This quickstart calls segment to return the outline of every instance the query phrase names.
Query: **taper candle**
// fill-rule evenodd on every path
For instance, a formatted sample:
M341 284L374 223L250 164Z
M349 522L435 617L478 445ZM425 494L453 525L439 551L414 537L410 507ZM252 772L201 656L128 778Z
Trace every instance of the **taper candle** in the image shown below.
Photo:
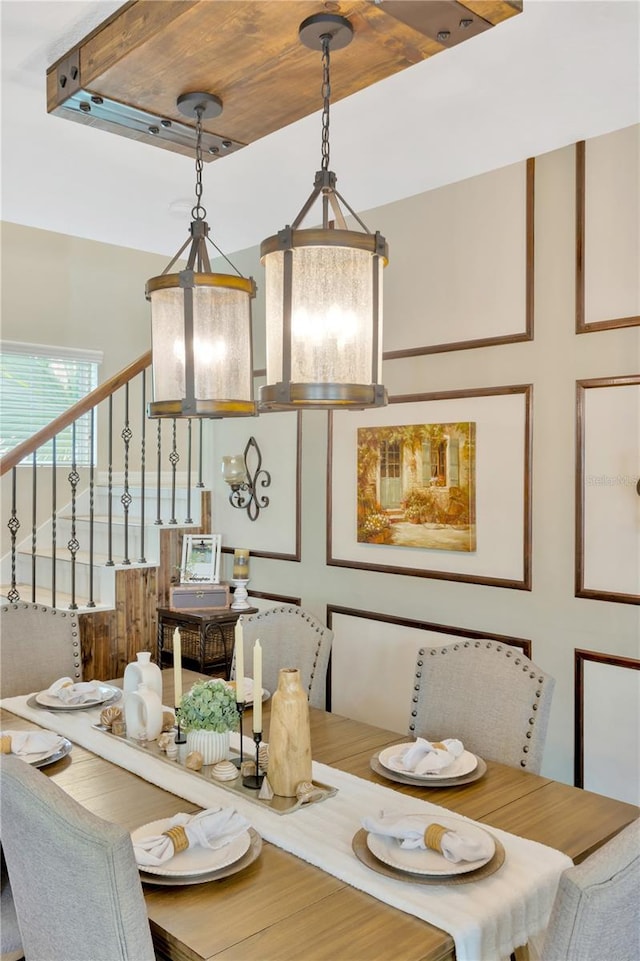
M235 626L235 667L236 701L239 703L244 703L246 699L244 685L244 646L243 635L242 616L240 616Z
M259 640L256 640L253 653L253 733L262 733L262 650Z
M181 639L180 630L176 628L173 635L173 659L174 681L174 703L176 707L179 706L182 696L182 669L181 646Z

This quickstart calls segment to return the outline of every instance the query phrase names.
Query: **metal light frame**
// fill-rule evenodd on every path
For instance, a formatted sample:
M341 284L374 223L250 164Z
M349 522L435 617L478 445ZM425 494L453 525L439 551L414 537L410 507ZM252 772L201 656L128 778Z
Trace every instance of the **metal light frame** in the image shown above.
M191 212L190 236L161 274L148 280L146 286L146 297L152 304L152 334L168 315L172 327L182 335L177 344L178 348L184 347L184 397L157 398L158 384L173 381L173 387L182 379L180 365L182 358L180 352L177 360L164 343L162 350L153 343L153 363L154 399L148 406L148 415L153 418L213 418L251 416L257 414L257 406L253 398L253 365L251 327L251 301L256 295L256 286L253 278L245 278L209 237L209 227L205 220L206 211L202 205L202 118L218 116L222 110L222 102L212 94L188 93L178 97L178 107L184 115L196 118L196 203ZM208 323L202 324L208 337L220 336L220 311L225 300L237 303L226 307L227 321L232 318L234 329L233 344L245 343L244 355L229 364L222 374L223 386L230 386L229 376L235 376L237 383L246 384L246 396L196 397L198 366L210 363L205 352L195 344L195 329L199 308L208 314ZM212 273L207 246L207 241L236 271L236 275ZM169 271L189 246L186 268L175 274ZM163 292L173 292L170 303L161 303ZM154 320L154 302L157 314Z
M270 323L267 317L267 380L274 365L281 374L281 379L260 388L259 411L274 411L307 408L326 409L361 409L387 405L387 393L381 381L382 329L382 269L388 264L388 245L380 232L372 233L336 189L336 175L329 170L329 121L330 87L329 66L330 48L339 49L351 42L353 31L350 22L337 14L317 14L306 19L299 27L300 40L307 46L323 53L323 91L322 169L316 173L313 191L292 224L262 242L260 252L267 276L267 307L268 311L271 284L282 298L277 322L278 360L281 352L281 365L273 363L276 350L270 343ZM296 251L313 248L337 248L367 252L370 256L370 297L371 311L369 336L371 348L370 383L349 383L325 381L291 381L295 350L293 324L296 277ZM322 227L299 229L318 198L322 198ZM354 218L362 231L348 229L342 206ZM330 220L330 213L337 225L337 230ZM330 285L331 277L326 277L326 283Z

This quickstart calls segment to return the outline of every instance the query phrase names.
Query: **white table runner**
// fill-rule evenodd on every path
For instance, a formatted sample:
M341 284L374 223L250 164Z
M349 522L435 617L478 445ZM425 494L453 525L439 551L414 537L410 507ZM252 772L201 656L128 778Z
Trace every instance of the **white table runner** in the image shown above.
M457 961L499 961L544 929L548 921L560 874L573 863L566 855L548 847L490 827L490 832L502 842L506 853L504 865L493 875L469 884L424 886L386 878L368 869L353 854L351 843L363 816L384 813L422 813L429 816L458 815L431 803L407 797L387 788L314 761L313 778L338 788L338 794L320 803L308 805L285 817L237 796L179 766L172 765L91 727L99 720L100 708L71 712L52 712L28 707L28 695L4 699L0 703L6 710L65 736L98 755L201 807L233 806L248 818L263 838L383 902L446 930L455 940ZM254 750L254 744L245 738L248 753Z

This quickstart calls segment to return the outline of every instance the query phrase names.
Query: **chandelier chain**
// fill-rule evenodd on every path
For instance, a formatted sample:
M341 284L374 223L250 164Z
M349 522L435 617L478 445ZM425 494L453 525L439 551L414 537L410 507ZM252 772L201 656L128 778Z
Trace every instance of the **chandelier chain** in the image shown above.
M330 115L330 98L331 94L330 75L330 48L331 36L328 34L322 36L322 60L323 70L322 87L321 91L323 99L322 124L322 151L321 170L329 170L329 156L330 152L329 137Z
M192 209L191 214L193 220L204 220L206 217L206 211L201 202L203 189L202 180L203 163L202 154L202 118L204 107L201 103L195 107L196 119L196 157L195 161L196 179L195 191L196 203Z

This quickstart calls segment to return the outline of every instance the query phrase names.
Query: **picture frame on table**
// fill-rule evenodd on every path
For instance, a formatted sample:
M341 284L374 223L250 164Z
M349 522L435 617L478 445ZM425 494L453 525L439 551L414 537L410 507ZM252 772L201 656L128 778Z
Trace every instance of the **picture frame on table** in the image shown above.
M474 583L531 591L531 528L532 384L393 396L387 407L357 412L329 412L327 472L327 565ZM454 428L473 425L473 497L467 496L468 514L460 525L451 516L452 493L462 485L462 451L456 452L457 474L450 473ZM358 438L377 436L387 437L385 450L371 448L365 508L369 510L372 497L376 514L386 514L391 537L381 544L364 541L362 456L358 456ZM430 546L418 546L417 536L411 544L396 542L394 525L430 528L434 539L449 526L454 530L462 528L474 524L465 548L426 541ZM434 478L446 518L410 517L411 494L432 485ZM421 455L426 467L420 465L420 441L414 439L425 426L439 425L441 438L444 481L428 467L434 453ZM401 482L383 504L382 498L388 476L396 473Z
M221 534L196 534L183 536L180 584L219 584L220 578Z

